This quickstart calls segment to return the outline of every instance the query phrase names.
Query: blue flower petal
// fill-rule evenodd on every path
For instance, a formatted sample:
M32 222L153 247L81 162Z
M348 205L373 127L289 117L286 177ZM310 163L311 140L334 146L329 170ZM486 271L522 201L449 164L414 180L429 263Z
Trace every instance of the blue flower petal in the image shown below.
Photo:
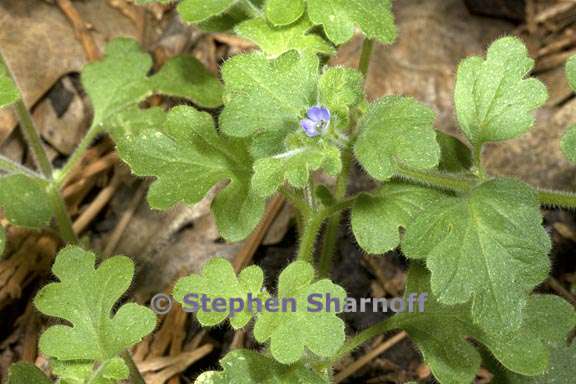
M323 121L327 122L330 121L331 116L330 112L327 108L319 106L314 106L316 107L311 107L308 111L307 116L313 121L318 122Z
M314 137L319 135L320 133L317 129L317 125L318 123L309 119L302 119L300 123L301 126L305 132L309 137Z

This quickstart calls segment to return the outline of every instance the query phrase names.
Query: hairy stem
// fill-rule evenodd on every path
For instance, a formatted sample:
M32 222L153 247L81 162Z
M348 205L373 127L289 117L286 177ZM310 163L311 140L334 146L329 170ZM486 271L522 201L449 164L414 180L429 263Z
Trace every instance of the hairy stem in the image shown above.
M559 207L571 209L576 209L576 194L571 192L564 192L544 189L538 190L538 197L541 204L546 206Z
M321 213L313 213L304 217L303 229L300 238L300 242L297 259L311 263L313 262L313 258L316 240L317 238L324 220L323 214Z
M132 384L146 384L146 383L142 375L139 371L129 351L124 351L121 355L128 367L130 372L130 380Z
M359 67L358 68L363 75L366 80L366 76L367 78L371 58L373 51L374 44L374 40L365 38L363 44L360 58Z
M347 341L337 354L333 359L334 362L338 361L366 342L377 336L378 336L390 330L389 325L387 320L384 320L377 323L362 331Z
M79 240L74 231L72 222L68 213L64 202L60 194L59 190L54 183L51 183L48 188L48 195L53 209L56 222L60 235L65 242L71 244L78 244Z
M99 126L91 126L91 127L86 134L76 149L62 169L58 172L55 178L54 182L58 189L62 188L66 180L79 162L82 158L86 151L101 131Z
M453 174L432 170L427 170L423 171L404 166L400 166L396 176L408 179L414 182L428 186L436 187L440 189L458 192L467 192L474 185L475 179L465 177Z

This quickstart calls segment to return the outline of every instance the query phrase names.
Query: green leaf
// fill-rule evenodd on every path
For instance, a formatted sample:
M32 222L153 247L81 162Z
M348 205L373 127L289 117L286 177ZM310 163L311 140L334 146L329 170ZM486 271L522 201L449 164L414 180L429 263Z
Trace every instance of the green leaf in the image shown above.
M158 73L150 77L146 76L152 67L152 59L147 53L143 52L136 41L128 38L118 38L109 43L106 48L106 54L103 60L89 64L84 69L82 73L82 83L91 100L94 110L93 126L105 124L110 117L138 103L154 93L161 93L167 95L188 98L201 106L209 108L220 106L221 84L210 74L192 57L178 57L168 61Z
M309 107L316 104L317 94L318 68L319 62L317 56L302 56L295 51L291 51L270 62L262 53L255 53L235 56L223 65L222 74L225 84L224 103L225 107L220 117L220 126L225 133L232 136L245 137L258 132L285 132L299 130L299 122Z
M461 129L473 145L480 145L486 142L506 140L516 137L528 131L534 123L534 118L531 113L545 102L548 96L545 85L535 78L524 79L534 66L534 61L528 56L528 52L524 44L518 39L514 37L505 37L496 41L488 48L486 61L479 57L471 57L466 59L459 65L455 90L455 105L458 119Z
M572 162L576 162L576 125L572 125L574 126L570 126L564 135L561 140L561 147L562 151L568 160Z
M546 278L549 268L548 253L551 247L550 239L541 224L542 220L536 192L526 184L509 179L497 179L480 184L467 195L459 197L446 197L424 211L408 226L402 245L403 252L411 259L425 259L428 267L432 272L432 291L441 303L452 305L471 301L472 318L483 329L493 332L509 332L518 329L521 325L528 296L532 289Z
M576 360L576 342L570 346L566 346L565 342L554 345L550 357L550 365L545 374L538 376L530 377L524 376L504 370L501 366L495 366L493 370L495 374L494 382L501 384L562 384L572 382L576 374L576 366L574 363Z
M7 68L4 64L0 62L0 108L13 103L19 99L20 95L18 89L14 83L9 73Z
M566 74L570 85L571 85L572 89L576 91L576 55L574 55L567 61L566 68Z
M295 188L303 189L308 185L311 172L322 169L332 176L336 176L341 172L342 166L339 149L323 140L320 141L294 134L288 137L287 151L273 156L259 159L254 164L254 174L252 178L252 187L260 196L265 197L271 196L286 181Z
M386 180L393 176L401 165L405 165L419 169L427 169L432 168L438 164L440 157L440 148L436 141L433 127L435 115L431 109L408 97L400 97L392 96L383 98L372 104L360 123L360 134L354 148L355 156L366 171L373 177L379 180Z
M8 176L0 177L0 207L3 208L7 219L14 225L30 228L40 228L48 226L52 217L52 209L50 203L50 199L47 192L48 184L47 182L21 174L14 174Z
M303 15L305 11L305 7L304 0L267 0L265 8L266 15L270 21L275 25L285 26L293 23Z
M293 298L296 302L295 308L287 307L287 311L280 312L264 311L258 316L254 329L254 335L257 341L262 343L270 340L270 349L274 358L282 364L291 364L297 362L302 357L306 348L314 354L326 358L335 355L345 340L344 323L338 316L333 307L331 312L324 309L319 312L311 312L308 301L310 295L317 294L337 299L343 304L346 296L344 289L328 280L324 279L314 282L314 268L309 264L302 261L295 261L282 271L279 278L277 298L281 304L283 299Z
M228 304L231 299L241 299L245 302L249 294L258 299L261 293L264 277L262 270L256 266L251 266L243 269L237 277L232 265L227 260L220 258L213 258L205 264L201 274L194 274L178 280L173 291L173 297L187 309L193 309L191 301L197 304L198 308L195 315L202 326L215 326L229 318L231 326L235 329L239 329L247 325L253 315L246 307L233 310L227 304L225 310L218 312L213 309L205 312L199 304L202 294L212 301L216 298L224 298ZM191 298L186 296L194 293L199 297Z
M328 384L329 381L301 363L297 363L289 366L280 364L273 360L261 354L247 350L237 350L229 353L219 362L224 371L218 372L214 371L206 372L199 376L194 384L228 384L230 383L239 384Z
M263 18L256 18L244 22L237 26L235 30L238 35L252 41L256 44L270 57L275 58L291 50L296 50L305 54L322 54L331 55L335 53L335 48L320 36L309 32L313 26L307 18L303 18L297 23L282 27L275 27L271 25Z
M481 358L479 353L467 339L471 337L488 348L499 362L508 369L526 375L538 375L545 371L548 365L549 357L548 343L557 340L560 335L565 337L574 325L574 310L568 303L556 296L548 295L535 295L530 298L524 314L525 320L523 328L511 333L495 335L484 331L474 324L470 316L469 305L448 306L440 303L431 290L429 282L430 274L422 267L414 262L409 271L406 292L407 299L413 293L429 293L422 312L417 310L399 314L390 319L389 329L399 328L406 331L422 352L425 361L430 367L436 379L443 384L471 383L480 367Z
M23 362L19 362L10 366L7 384L51 384L51 381L49 379L39 368L32 364Z
M232 31L236 26L242 22L252 18L253 16L250 10L246 8L242 2L237 2L232 7L228 9L223 13L208 19L199 23L198 26L202 31L211 33Z
M441 192L429 188L395 182L385 184L375 193L360 195L354 203L351 213L351 223L353 232L358 243L366 252L374 254L381 254L394 249L400 244L399 228L405 228L422 212L443 196Z
M319 90L320 104L326 106L332 111L342 111L347 115L350 108L357 106L364 99L364 79L361 73L355 69L340 67L329 67L321 76L319 82Z
M84 384L88 382L96 384L116 384L120 380L126 380L129 376L129 370L121 357L114 357L104 361L95 366L94 362L85 360L76 360L62 361L55 359L51 359L52 370L53 374L59 377L63 384Z
M119 154L137 176L154 176L158 179L153 183L148 194L148 201L153 208L166 209L179 202L194 204L200 201L215 184L228 179L229 184L219 192L212 205L218 227L225 238L231 241L238 241L248 236L258 223L264 211L265 201L251 189L252 167L253 161L248 151L248 143L244 140L227 138L217 133L212 117L207 113L199 112L190 107L180 106L170 111L165 125L154 129L144 129L134 136L128 135L117 143Z
M436 137L441 149L441 156L438 168L443 171L454 173L460 173L469 171L473 164L472 154L469 148L456 137L446 134L440 131L436 131Z
M331 41L338 45L346 42L353 37L355 25L359 26L362 31L368 38L375 39L383 43L392 43L396 38L397 32L391 7L391 0L334 0L330 1L320 0L308 0L308 14L313 23L323 25L326 34Z
M39 291L34 301L35 305L43 314L65 320L72 325L53 325L41 335L39 343L40 351L48 356L64 361L69 360L87 360L104 362L117 356L121 352L139 342L143 337L152 332L156 324L156 317L151 310L143 306L133 303L123 305L112 315L113 308L131 285L134 272L134 264L129 258L121 256L112 257L103 262L95 269L95 255L78 247L69 246L58 254L52 270L60 282L48 284Z
M184 21L191 23L197 23L218 15L224 12L233 6L238 0L184 0L179 3L177 10Z

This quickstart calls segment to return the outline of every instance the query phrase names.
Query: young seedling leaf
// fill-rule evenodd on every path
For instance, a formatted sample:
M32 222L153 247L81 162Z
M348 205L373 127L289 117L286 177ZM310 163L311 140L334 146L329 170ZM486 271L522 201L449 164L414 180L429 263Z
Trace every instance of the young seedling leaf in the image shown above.
M134 264L129 258L121 256L112 257L105 261L95 270L95 255L78 247L70 246L58 253L52 271L61 282L48 284L39 291L34 301L35 305L43 314L65 320L72 325L53 325L40 336L39 347L41 352L48 356L62 361L73 360L88 360L103 363L117 356L123 351L137 343L155 328L156 318L151 310L143 306L133 303L123 305L113 314L113 309L117 302L131 285L134 272Z
M0 177L0 207L3 209L7 219L14 225L30 228L38 229L48 226L52 217L52 210L47 192L48 183L44 181L20 174L11 175Z
M352 229L358 243L366 252L374 254L381 254L394 249L400 244L399 228L404 228L422 212L436 201L444 196L441 192L432 189L414 185L395 182L385 184L375 193L360 195L356 200L352 209L351 218Z
M299 130L299 122L309 107L316 104L317 94L318 68L319 62L317 57L313 55L307 55L301 56L297 51L291 51L270 62L262 53L255 53L236 56L223 65L222 74L225 84L224 109L220 117L220 124L223 131L230 136L246 137L258 132L284 132Z
M566 72L567 78L572 89L576 91L576 55L570 58L567 62L566 67Z
M18 100L20 96L18 89L14 83L9 73L7 68L4 64L0 63L0 108L8 105L13 103Z
M253 161L248 151L248 142L244 140L227 138L216 131L212 117L207 113L199 112L190 107L180 106L170 111L165 125L154 129L144 129L135 135L128 135L117 143L118 151L122 159L129 164L133 172L140 176L154 176L158 179L153 183L148 194L148 201L153 208L166 209L180 202L194 204L200 201L214 185L226 180L231 182L219 192L212 205L218 227L225 238L231 241L238 241L248 236L258 223L264 211L265 200L251 189L252 167Z
M307 5L309 17L315 25L322 25L329 39L338 45L346 42L351 39L354 33L355 26L359 26L362 31L368 38L375 39L383 43L390 43L395 40L397 32L391 7L391 1L387 0L307 0ZM304 5L302 0L269 0L266 9L266 15L271 22L278 25L290 24L300 17L304 11Z
M547 90L543 83L534 78L525 78L534 66L534 61L528 55L527 47L516 37L504 37L495 42L489 47L485 61L480 57L470 57L466 59L459 65L455 90L455 105L458 119L461 129L473 145L480 145L486 142L512 139L528 131L535 122L531 112L543 105L547 98Z
M118 38L109 43L106 48L106 54L103 60L89 64L84 69L82 73L82 83L91 100L94 110L93 125L97 126L106 123L110 117L138 103L154 93L161 93L167 95L188 98L203 107L212 108L219 106L222 89L221 84L199 64L197 60L191 57L177 57L167 62L159 72L152 76L148 76L152 63L151 56L142 51L138 43L134 40L127 38Z
M279 277L277 298L278 302L278 312L268 311L263 311L257 318L254 330L254 336L258 342L265 342L270 341L272 355L279 362L285 364L292 364L300 360L306 348L314 354L326 358L335 355L344 342L344 323L337 315L343 308L346 296L344 289L328 280L324 279L314 282L314 268L309 264L302 261L295 261L283 270ZM319 301L323 303L327 295L338 300L342 304L340 308L320 308L316 305L310 305L309 300L313 294L322 296L315 297L313 301Z
M294 187L301 189L307 186L309 181L311 172L322 169L332 176L337 176L342 168L340 156L340 150L336 147L323 141L318 141L301 135L293 134L287 138L286 152L257 160L254 164L254 174L252 178L252 187L261 197L268 197L275 193L279 187L286 181Z
M439 170L454 173L461 173L468 172L473 164L471 149L455 137L439 131L436 132L436 137L441 149L441 158L438 166Z
M471 383L480 367L481 359L479 353L466 338L471 337L488 348L499 362L508 369L521 374L532 376L543 373L547 368L549 360L549 353L548 343L557 341L560 337L565 338L574 325L575 316L573 308L568 303L556 296L548 295L535 295L529 298L524 314L525 320L521 328L511 333L496 335L486 332L476 325L470 317L469 305L460 305L448 306L440 303L430 287L430 274L421 266L414 262L410 269L406 290L408 299L410 293L429 293L423 310L398 314L390 320L389 329L399 328L406 331L422 352L425 361L438 381L443 384Z
M10 366L8 375L8 379L7 384L53 384L49 379L39 368L32 364L23 362L19 362Z
M429 207L408 225L402 244L402 251L411 259L424 259L432 274L432 291L440 302L451 305L470 302L474 322L487 331L504 333L519 329L522 324L525 305L532 289L546 278L549 268L548 252L551 246L550 240L543 226L536 192L526 184L508 179L496 179L480 184L467 195L459 197L445 197Z
M230 262L221 258L213 258L205 264L201 274L194 274L181 279L177 282L173 291L173 297L188 311L194 311L198 320L202 326L216 326L228 318L233 329L240 329L247 325L253 316L246 304L249 294L255 299L261 296L264 277L262 270L256 266L246 267L237 277ZM205 311L202 307L201 302L203 294L210 300L210 307ZM231 299L240 299L245 302L233 308L229 305ZM220 311L216 306L221 306L215 300L225 299L225 304Z
M267 0L265 8L266 16L271 23L278 26L285 26L293 23L303 15L305 11L305 5L304 0Z
M438 164L440 157L440 148L435 138L435 133L433 126L435 116L432 110L411 98L391 96L383 98L372 104L360 123L361 132L355 145L354 150L355 156L366 171L373 177L379 180L387 180L395 174L400 166L404 165L419 169L427 169L432 168Z
M235 30L238 35L252 41L259 46L268 57L275 58L291 50L296 50L304 54L320 54L331 55L335 53L335 48L320 36L309 32L313 26L307 18L303 18L297 22L288 26L278 27L271 26L264 18L256 18L244 22L237 26Z
M315 372L301 363L297 363L288 366L280 364L274 360L255 352L247 350L237 350L229 353L219 362L224 371L212 371L206 372L199 376L194 384L252 384L256 383L261 384L329 384L328 380Z

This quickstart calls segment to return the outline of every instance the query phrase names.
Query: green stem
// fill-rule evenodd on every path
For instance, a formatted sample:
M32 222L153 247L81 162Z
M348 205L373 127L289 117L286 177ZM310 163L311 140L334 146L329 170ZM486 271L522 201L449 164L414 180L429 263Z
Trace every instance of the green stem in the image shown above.
M374 45L374 40L365 38L363 44L360 58L359 67L358 67L360 71L363 75L366 80L367 77L370 63Z
M482 144L476 144L473 148L473 158L474 166L476 170L478 177L482 180L486 180L487 176L486 172L482 164Z
M22 99L20 99L15 104L15 108L22 132L33 154L33 156L41 173L48 179L52 179L52 166L48 158L40 137L28 110Z
M377 336L378 336L390 330L389 325L387 319L377 323L362 331L347 341L337 354L332 360L332 361L336 362L350 353L366 342Z
M67 178L77 165L84 155L86 151L92 143L97 136L101 133L99 126L91 126L87 133L79 144L77 148L68 160L67 162L61 170L57 172L54 182L58 189L62 188Z
M313 262L313 258L316 240L322 225L325 218L321 212L312 214L304 217L304 225L301 236L297 259L311 263Z
M130 372L130 381L134 384L146 384L144 379L137 367L129 351L124 351L121 355L128 367Z
M56 185L52 182L48 187L48 194L54 213L60 235L65 242L72 244L78 244L79 241L74 231L72 223L63 200Z
M546 206L559 207L571 209L576 209L576 194L571 192L564 192L544 189L538 190L538 197L541 204Z
M15 173L21 173L37 179L46 180L44 176L39 174L20 164L15 162L8 158L0 154L0 169L10 172Z
M474 183L475 179L468 178L453 174L430 170L423 171L404 166L400 166L397 174L399 177L408 179L417 183L438 188L440 189L458 192L468 192Z

